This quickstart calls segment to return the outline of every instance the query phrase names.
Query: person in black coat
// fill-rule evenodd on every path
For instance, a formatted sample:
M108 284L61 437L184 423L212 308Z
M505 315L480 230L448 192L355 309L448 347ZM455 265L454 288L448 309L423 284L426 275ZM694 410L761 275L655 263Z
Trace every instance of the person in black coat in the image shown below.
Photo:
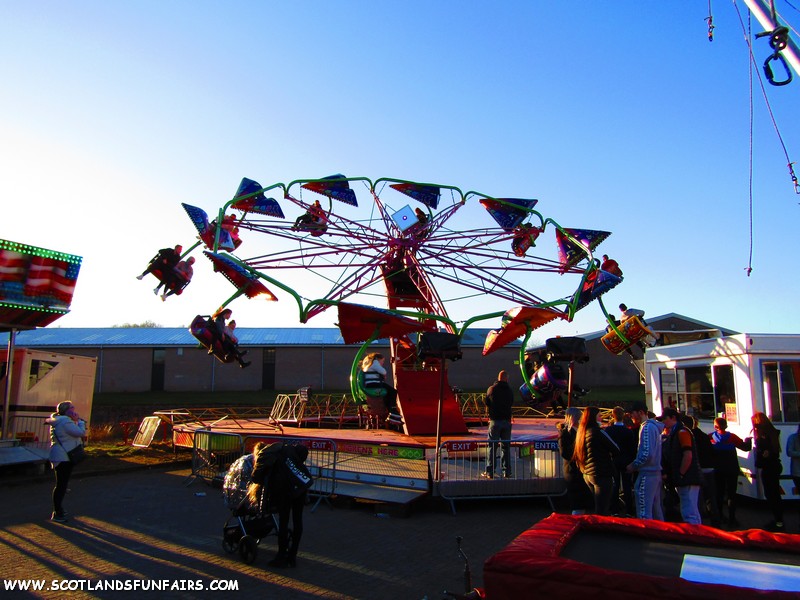
M495 475L496 449L499 442L501 448L501 465L504 477L508 478L512 476L510 455L512 420L512 407L514 399L514 393L508 382L508 375L505 370L501 370L496 381L488 388L485 399L485 403L488 409L489 419L488 437L489 441L486 466L483 476L490 479Z
M304 463L308 455L308 448L303 445L276 442L261 449L255 456L255 462L251 481L254 484L248 492L252 500L259 497L263 512L278 512L279 517L278 536L278 551L275 558L267 564L274 567L295 567L297 554L303 531L303 510L307 497L307 490L311 487L312 478ZM292 528L290 536L289 523L290 515L292 519ZM262 494L261 486L266 486L266 493Z
M574 453L576 436L581 414L580 408L570 407L565 410L565 420L557 424L559 452L563 460L563 473L567 489L566 495L572 515L584 514L592 502L590 490L585 482L581 472L574 460Z
M633 496L633 477L625 468L635 460L638 444L638 440L636 432L624 423L625 412L624 408L617 406L611 410L615 422L603 429L617 445L620 451L614 463L614 480L612 489L611 508L615 514L625 514L634 516L636 513Z
M604 430L600 428L598 421L599 408L594 406L585 407L577 432L575 442L574 459L581 471L584 479L594 498L595 513L599 515L610 515L611 496L613 487L613 476L616 458L619 454L619 448Z

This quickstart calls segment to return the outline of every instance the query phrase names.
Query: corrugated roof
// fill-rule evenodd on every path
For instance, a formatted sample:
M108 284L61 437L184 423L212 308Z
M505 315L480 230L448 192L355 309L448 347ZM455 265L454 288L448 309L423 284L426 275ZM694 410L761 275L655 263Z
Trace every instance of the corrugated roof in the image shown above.
M16 334L16 345L26 347L87 347L110 346L149 346L153 347L174 346L195 346L197 341L186 328L43 328L35 330L21 331ZM241 346L295 346L344 345L340 330L336 328L313 328L309 327L287 328L248 328L240 327L235 330ZM474 347L482 347L489 329L469 329L462 340L462 346ZM7 344L8 335L0 335L0 342ZM518 340L513 345L520 345Z

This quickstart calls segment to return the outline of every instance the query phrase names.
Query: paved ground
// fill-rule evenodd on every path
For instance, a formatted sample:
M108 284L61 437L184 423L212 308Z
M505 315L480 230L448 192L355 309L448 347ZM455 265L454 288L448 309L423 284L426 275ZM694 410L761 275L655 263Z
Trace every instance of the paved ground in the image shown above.
M234 581L239 592L255 598L305 599L318 597L380 599L439 599L444 589L463 591L463 563L457 556L455 536L460 535L471 563L474 585L482 585L482 562L551 511L546 500L499 500L463 501L457 505L458 515L452 516L447 505L430 500L416 507L409 516L376 517L374 505L337 503L333 508L322 503L313 513L306 509L304 535L296 569L271 569L266 565L275 552L275 537L263 541L254 564L247 566L235 555L226 554L221 547L222 527L230 513L222 505L221 492L198 481L187 487L185 482L189 469L142 471L72 480L65 507L76 516L66 525L49 522L51 481L0 487L0 574L4 581L13 580L88 580L95 588L100 581L166 580L170 583L197 581L208 587L214 580ZM769 519L759 506L748 505L740 512L744 527L759 526ZM119 591L97 591L65 595L61 590L32 594L44 598L82 597L115 598ZM187 591L153 592L157 598L223 597L231 592ZM794 508L788 519L789 531L797 533L798 519Z

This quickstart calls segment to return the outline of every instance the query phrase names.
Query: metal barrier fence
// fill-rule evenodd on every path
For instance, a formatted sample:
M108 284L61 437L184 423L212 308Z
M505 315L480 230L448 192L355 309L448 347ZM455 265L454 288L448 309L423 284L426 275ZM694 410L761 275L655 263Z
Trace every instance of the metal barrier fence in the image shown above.
M511 475L503 478L500 466L500 446L496 451L496 464L493 470L495 476L491 479L485 476L489 441L485 440L449 440L441 444L436 458L439 462L440 479L434 483L434 492L450 502L451 510L455 515L455 500L485 498L530 497L547 497L554 511L553 498L566 494L566 484L563 477L562 464L556 441L500 441L510 444L510 459Z
M311 509L312 513L323 500L327 501L336 492L337 472L337 458L338 454L336 441L330 439L314 438L290 438L278 436L247 436L244 440L242 454L252 452L254 446L259 442L271 443L285 441L304 445L310 451L305 463L314 480L309 492L309 496L316 497L316 501Z
M319 427L325 425L339 428L350 425L359 424L359 414L358 405L346 394L327 394L315 393L309 388L302 388L295 394L278 394L269 417L276 422L286 425L295 425L299 427L315 424Z
M14 414L12 413L9 420L9 431L12 437L18 439L23 444L27 446L34 446L42 448L49 447L51 439L50 432L50 426L45 424L45 420L49 416L34 416Z
M216 432L200 429L196 429L193 434L192 455L192 472L187 478L184 485L190 485L196 479L201 479L209 483L216 481L221 483L231 464L242 455L243 447L243 438L239 434Z

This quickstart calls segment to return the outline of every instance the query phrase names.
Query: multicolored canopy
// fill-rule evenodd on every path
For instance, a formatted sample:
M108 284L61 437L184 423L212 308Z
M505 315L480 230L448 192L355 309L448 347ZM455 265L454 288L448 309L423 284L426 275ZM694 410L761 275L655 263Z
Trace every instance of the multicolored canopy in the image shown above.
M566 318L566 314L553 308L541 308L520 306L511 309L503 315L501 329L490 331L487 336L482 353L485 356L503 347L532 330L536 329L557 318Z
M327 197L340 201L353 206L358 206L355 192L350 188L349 184L344 175L340 174L330 176L326 177L321 180L309 182L301 185L301 187L320 194Z
M260 295L265 295L267 300L272 301L277 301L277 297L250 271L227 256L220 254L207 251L202 252L214 265L215 271L221 272L229 281L249 298L253 298Z
M538 203L538 199L496 198L484 198L479 200L480 204L485 208L496 222L506 231L510 233L524 221L530 210Z
M434 209L438 207L439 200L441 192L439 186L411 183L399 183L397 184L391 184L390 187Z
M265 197L262 191L263 187L257 182L247 178L243 178L234 197L238 198L242 196L254 195L235 202L231 205L231 208L245 212L261 214L278 218L285 218L284 214L278 202L273 198Z
M587 255L587 249L592 251L612 233L598 230L576 229L564 228L562 232L559 228L556 232L559 259L561 264L561 271L565 272L570 268L574 266ZM580 246L568 238L566 234L575 238L580 242Z
M209 222L207 213L201 208L182 203L184 209L192 221L199 234L200 238L208 249L213 249L216 235L216 225L212 226ZM236 247L233 239L229 232L222 227L219 232L218 250L233 251Z
M583 308L593 300L597 298L617 285L622 281L622 278L608 272L600 270L596 270L587 275L582 287L577 293L577 297L576 310Z

